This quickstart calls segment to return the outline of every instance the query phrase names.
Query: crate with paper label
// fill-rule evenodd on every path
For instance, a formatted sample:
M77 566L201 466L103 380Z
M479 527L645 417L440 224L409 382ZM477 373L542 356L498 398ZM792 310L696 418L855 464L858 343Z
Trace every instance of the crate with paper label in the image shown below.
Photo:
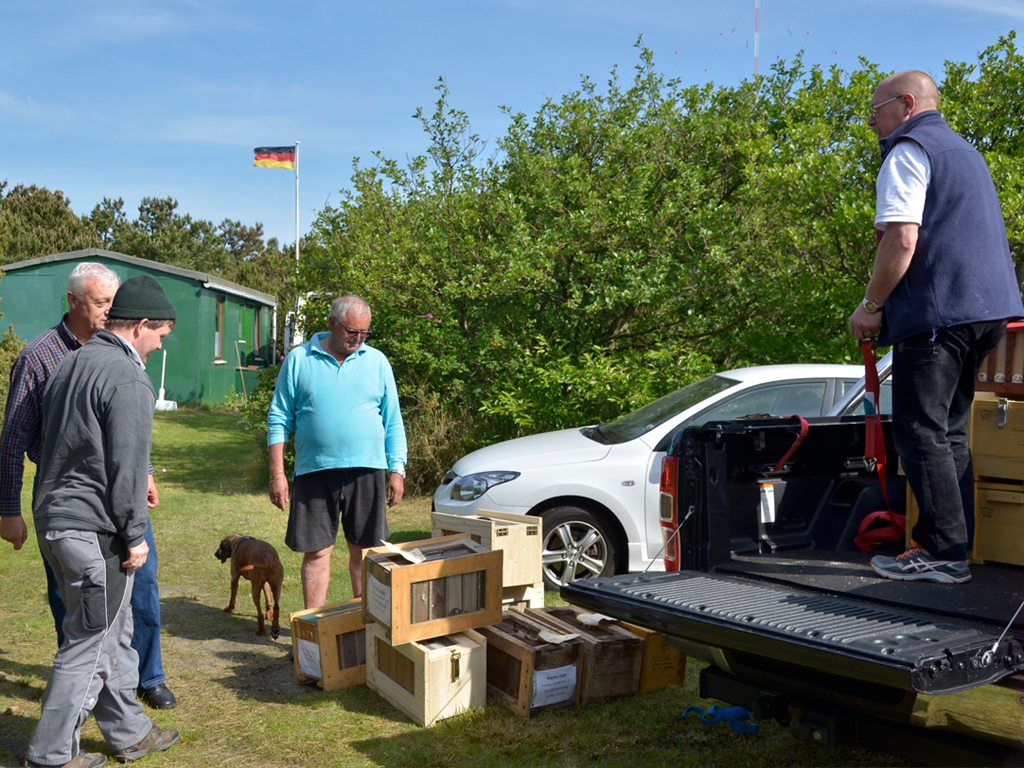
M489 549L503 551L503 604L507 607L523 604L538 608L544 606L544 593L541 567L542 537L542 519L536 516L481 510L475 515L460 515L432 512L432 536L439 537L462 533L469 534L474 541Z
M540 610L526 609L525 615L561 634L578 634L583 642L579 704L589 704L615 698L633 695L638 692L643 652L643 642L640 637L617 625L612 620L602 619L574 606L562 606Z
M437 637L501 621L502 551L490 551L463 534L455 536L410 542L365 550L363 573L364 619L382 624L388 641L395 645Z
M290 615L293 643L293 657L297 681L301 683L316 682L325 692L362 684L365 680L365 636L361 599L355 599L340 604L295 612Z
M543 709L570 706L578 703L580 668L582 661L582 640L569 634L556 632L546 624L537 621L519 610L506 610L501 622L478 630L487 638L487 688L489 698L504 703L521 716L528 717Z
M468 630L441 637L394 646L388 642L384 628L374 621L366 625L367 660L366 681L368 686L421 726L430 726L440 720L486 705L486 640L479 632Z

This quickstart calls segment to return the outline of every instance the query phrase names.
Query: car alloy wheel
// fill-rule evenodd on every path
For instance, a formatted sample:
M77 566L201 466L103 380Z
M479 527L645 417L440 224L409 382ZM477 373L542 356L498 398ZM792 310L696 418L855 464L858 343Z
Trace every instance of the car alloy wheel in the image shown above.
M589 512L575 507L556 507L544 513L544 538L542 556L542 568L545 585L548 589L558 589L561 585L581 579L613 574L616 553L613 545L599 520Z

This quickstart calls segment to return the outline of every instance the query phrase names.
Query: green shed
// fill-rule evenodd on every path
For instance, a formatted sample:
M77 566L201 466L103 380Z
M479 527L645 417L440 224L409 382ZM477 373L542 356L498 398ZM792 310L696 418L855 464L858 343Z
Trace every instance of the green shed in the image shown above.
M107 250L94 248L50 255L3 266L0 282L0 309L3 328L10 324L25 343L57 323L67 309L66 290L68 277L78 262L99 262L114 270L122 281L139 274L148 274L159 281L175 306L178 314L175 328L163 345L166 354L157 351L149 360L147 370L155 389L159 391L163 366L166 358L165 399L185 403L217 405L232 395L245 395L255 387L258 369L275 361L276 296L242 286L210 274L184 269Z

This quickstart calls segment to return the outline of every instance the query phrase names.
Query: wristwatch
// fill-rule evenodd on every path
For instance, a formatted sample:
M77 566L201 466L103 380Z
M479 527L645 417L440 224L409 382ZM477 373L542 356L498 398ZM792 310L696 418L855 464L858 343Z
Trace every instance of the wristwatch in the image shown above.
M874 314L882 311L882 307L873 301L866 297L862 300L862 305L868 314Z

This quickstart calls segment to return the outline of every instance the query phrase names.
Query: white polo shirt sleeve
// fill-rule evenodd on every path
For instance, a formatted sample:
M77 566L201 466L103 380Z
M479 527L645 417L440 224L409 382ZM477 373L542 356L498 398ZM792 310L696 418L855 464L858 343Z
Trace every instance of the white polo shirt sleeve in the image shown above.
M875 228L884 232L887 222L922 223L926 195L931 173L930 159L922 147L912 140L904 140L897 143L883 163L876 180L876 207Z

